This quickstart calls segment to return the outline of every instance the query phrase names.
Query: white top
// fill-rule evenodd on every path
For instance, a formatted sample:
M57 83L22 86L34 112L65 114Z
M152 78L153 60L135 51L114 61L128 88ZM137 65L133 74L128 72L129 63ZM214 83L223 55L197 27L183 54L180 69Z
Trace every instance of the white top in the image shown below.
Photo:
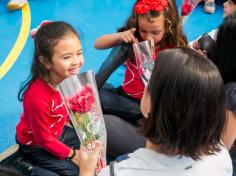
M142 148L137 150L133 153L129 154L129 158L120 162L116 162L114 166L114 171L116 176L232 176L232 162L228 151L224 148L218 153L215 155L211 155L202 157L201 160L194 161L191 157L184 157L177 156L171 157L154 151L146 148ZM101 170L99 176L110 176L109 165Z
M218 33L218 29L215 29L208 33L209 37L210 35L212 39L216 41L217 33Z

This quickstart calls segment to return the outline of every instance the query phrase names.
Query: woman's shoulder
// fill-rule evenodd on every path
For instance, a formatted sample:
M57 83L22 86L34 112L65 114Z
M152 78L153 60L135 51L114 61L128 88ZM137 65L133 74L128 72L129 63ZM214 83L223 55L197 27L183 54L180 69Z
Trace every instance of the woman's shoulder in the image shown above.
M231 176L233 171L232 168L232 163L228 150L224 147L222 146L220 151L213 154L202 157L201 159L196 161L192 168L193 173L197 173L194 175L204 175L225 176Z
M236 114L236 82L231 82L226 84L225 85L226 101L227 108L231 111L232 111L235 116Z
M226 84L225 83L225 87L226 91L230 91L228 92L234 91L235 93L236 89L236 82L230 82Z

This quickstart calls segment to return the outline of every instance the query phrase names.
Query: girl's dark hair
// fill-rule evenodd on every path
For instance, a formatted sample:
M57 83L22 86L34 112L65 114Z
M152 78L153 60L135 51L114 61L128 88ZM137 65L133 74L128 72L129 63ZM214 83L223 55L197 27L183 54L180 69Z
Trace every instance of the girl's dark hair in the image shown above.
M220 72L225 84L229 83L230 82L236 82L236 43L235 45L236 37L236 13L233 14L225 18L223 23L220 26L218 31L217 36L215 47L213 60L217 66Z
M161 47L168 45L172 46L173 47L187 47L188 45L187 39L183 32L178 12L178 9L175 0L168 0L168 8L164 9L162 12L150 11L146 14L142 15L147 17L150 22L154 17L159 17L163 12L165 27L165 34L160 44ZM132 14L131 15L126 22L124 27L119 28L117 32L121 32L132 28L136 28L136 30L134 34L137 38L141 38L140 37L138 29L138 15L135 11L133 6ZM138 3L139 0L137 0Z
M232 1L234 4L235 6L236 4L236 0L232 0Z
M187 48L180 48L176 49L171 49L160 52L156 61L154 67L147 90L150 96L151 102L151 111L149 115L149 118L144 121L142 130L145 136L153 143L158 145L158 150L163 153L170 155L180 155L189 156L196 160L201 156L212 154L220 150L221 141L221 134L226 120L225 107L225 95L223 81L215 65L209 60L205 58L195 51Z
M74 34L75 35L79 38L79 36L75 30L70 24L63 22L58 21L60 22L55 22L49 23L41 27L40 28L37 32L34 39L34 44L35 48L33 62L31 68L31 74L30 79L23 84L18 93L18 100L21 101L23 100L23 97L26 90L31 83L38 78L40 78L44 80L47 80L49 75L48 76L48 71L45 67L40 61L39 57L43 56L42 58L46 60L44 61L50 63L52 57L54 53L54 48L58 43L58 42L66 36L70 34Z

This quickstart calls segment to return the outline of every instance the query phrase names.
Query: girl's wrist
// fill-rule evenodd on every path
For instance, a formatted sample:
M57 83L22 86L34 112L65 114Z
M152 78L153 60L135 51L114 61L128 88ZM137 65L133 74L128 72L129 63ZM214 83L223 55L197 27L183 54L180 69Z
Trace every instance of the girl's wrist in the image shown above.
M68 155L67 160L71 160L75 157L76 153L76 150L72 148L70 151L69 156Z
M118 42L122 42L122 35L121 37L122 33L123 32L118 32L117 31L116 36Z

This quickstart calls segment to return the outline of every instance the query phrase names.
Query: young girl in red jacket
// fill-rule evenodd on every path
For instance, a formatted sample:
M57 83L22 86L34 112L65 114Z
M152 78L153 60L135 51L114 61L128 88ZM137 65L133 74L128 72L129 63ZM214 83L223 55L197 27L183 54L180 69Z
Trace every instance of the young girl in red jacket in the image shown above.
M130 44L130 45L139 41L150 40L154 41L154 46L155 56L160 51L168 48L183 47L187 47L187 40L182 30L178 14L178 11L175 0L137 0L133 7L132 13L124 26L118 29L117 33L103 35L95 40L94 47L97 49L105 49L114 47L124 43ZM100 92L100 98L104 114L114 114L132 123L136 123L141 114L139 107L140 101L142 97L144 89L144 86L138 72L138 68L136 65L136 61L132 49L128 54L128 56L124 55L126 62L126 69L123 84L117 88L103 87Z
M23 112L16 128L16 139L20 146L20 149L27 158L35 165L53 172L51 175L79 175L79 170L78 166L79 160L78 155L78 151L80 143L73 128L69 127L69 118L63 101L57 88L58 84L66 78L78 73L83 63L83 57L80 39L74 28L68 24L63 22L51 22L40 27L35 36L34 42L35 46L34 56L31 71L31 78L20 90L18 96L19 100L23 102Z

